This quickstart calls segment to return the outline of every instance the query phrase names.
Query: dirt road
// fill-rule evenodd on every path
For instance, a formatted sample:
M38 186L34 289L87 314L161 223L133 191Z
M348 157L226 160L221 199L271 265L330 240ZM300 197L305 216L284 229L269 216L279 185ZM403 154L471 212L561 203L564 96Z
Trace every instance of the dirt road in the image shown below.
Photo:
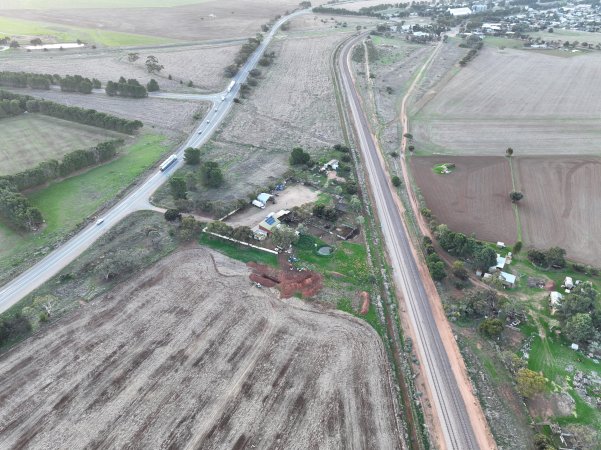
M368 324L343 313L311 306L298 299L279 300L276 291L256 288L249 282L247 266L205 249L192 249L176 253L13 349L0 358L0 405L0 441L3 447L54 448L273 448L361 448L402 449L402 431L397 428L385 352L379 337Z

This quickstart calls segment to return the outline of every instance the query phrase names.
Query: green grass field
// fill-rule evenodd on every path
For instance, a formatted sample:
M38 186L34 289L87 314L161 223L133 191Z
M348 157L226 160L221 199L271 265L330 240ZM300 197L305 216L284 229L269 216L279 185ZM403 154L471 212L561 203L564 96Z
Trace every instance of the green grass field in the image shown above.
M105 203L114 197L157 161L169 149L164 136L147 134L142 136L132 145L121 149L120 157L106 164L90 170L84 173L53 184L29 196L33 204L40 209L47 223L43 231L37 234L19 234L0 224L0 279L9 268L28 261L38 249L46 247L61 238Z
M102 45L110 47L141 45L149 45L173 43L179 41L160 37L126 33L104 30L76 27L33 21L17 19L0 16L0 35L23 36L29 37L34 36L47 37L52 37L60 43L69 43L76 42L78 38L85 43Z
M2 141L0 148L0 160L2 164L0 168L0 176L19 172L35 166L39 163L51 159L59 159L67 153L75 150L86 149L109 139L122 138L127 136L118 133L38 114L29 114L0 120L0 134Z
M115 8L138 7L167 7L202 3L208 0L3 0L2 5L3 9L56 9L79 8Z

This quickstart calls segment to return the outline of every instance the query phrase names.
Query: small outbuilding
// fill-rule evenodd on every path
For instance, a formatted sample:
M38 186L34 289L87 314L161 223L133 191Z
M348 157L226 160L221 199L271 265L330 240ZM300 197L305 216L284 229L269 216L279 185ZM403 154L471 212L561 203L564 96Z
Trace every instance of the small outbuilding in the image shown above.
M566 289L572 289L574 286L573 279L570 277L566 277L564 281L564 285Z
M462 7L460 8L449 8L449 12L452 16L457 17L467 16L472 14L472 10L468 7Z
M257 200L265 205L268 201L273 199L273 196L267 193L261 193L257 196Z
M322 166L321 171L325 171L332 170L336 171L338 169L339 165L339 161L335 159L333 159L331 160Z
M273 213L271 213L261 222L259 223L258 228L264 231L268 234L270 234L274 228L278 227L280 225L280 221L276 218L275 218Z
M515 287L516 282L517 278L515 275L504 272L501 272L499 278L499 279L502 283L504 286L512 288Z

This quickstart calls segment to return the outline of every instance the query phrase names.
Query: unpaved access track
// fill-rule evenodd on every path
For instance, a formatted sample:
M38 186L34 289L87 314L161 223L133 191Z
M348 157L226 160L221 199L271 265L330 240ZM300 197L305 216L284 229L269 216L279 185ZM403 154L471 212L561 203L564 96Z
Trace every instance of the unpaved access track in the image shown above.
M0 357L0 440L3 448L236 448L373 448L390 449L402 448L383 345L374 330L361 321L341 312L321 309L297 299L279 300L274 290L255 288L248 280L248 270L243 264L207 250L195 248L176 253L70 315Z

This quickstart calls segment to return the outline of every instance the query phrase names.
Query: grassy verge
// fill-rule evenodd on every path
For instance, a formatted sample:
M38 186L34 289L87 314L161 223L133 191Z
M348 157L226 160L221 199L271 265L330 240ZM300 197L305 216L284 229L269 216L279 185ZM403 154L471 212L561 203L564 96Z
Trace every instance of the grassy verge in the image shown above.
M209 235L202 232L198 241L200 245L204 245L229 257L246 263L249 262L255 262L276 267L278 265L276 255L265 252L252 248L243 246L239 246L232 242Z
M124 46L165 44L177 42L176 40L159 37L87 28L76 27L33 21L17 19L0 16L0 34L6 35L10 35L54 37L60 43L71 43L75 42L79 39L84 42L91 44L98 44L111 47Z
M4 244L0 249L0 280L9 278L11 273L41 257L49 251L79 224L103 205L112 199L156 162L160 157L170 149L164 136L147 134L141 136L135 143L122 149L119 158L81 174L55 183L29 195L33 204L40 209L46 221L46 226L41 232L34 234L20 234L0 225L0 242Z
M31 325L31 329L18 334L6 341L0 342L0 352L23 340L33 333L64 316L68 312L80 307L97 296L106 292L116 285L175 250L178 244L176 225L166 222L161 214L150 211L141 211L132 214L124 219L57 275L1 315L0 319L6 320L21 313ZM118 275L108 280L104 278L101 266L116 253L126 251L130 258L127 264L123 266ZM46 316L42 307L33 301L46 296L51 305L51 316Z

